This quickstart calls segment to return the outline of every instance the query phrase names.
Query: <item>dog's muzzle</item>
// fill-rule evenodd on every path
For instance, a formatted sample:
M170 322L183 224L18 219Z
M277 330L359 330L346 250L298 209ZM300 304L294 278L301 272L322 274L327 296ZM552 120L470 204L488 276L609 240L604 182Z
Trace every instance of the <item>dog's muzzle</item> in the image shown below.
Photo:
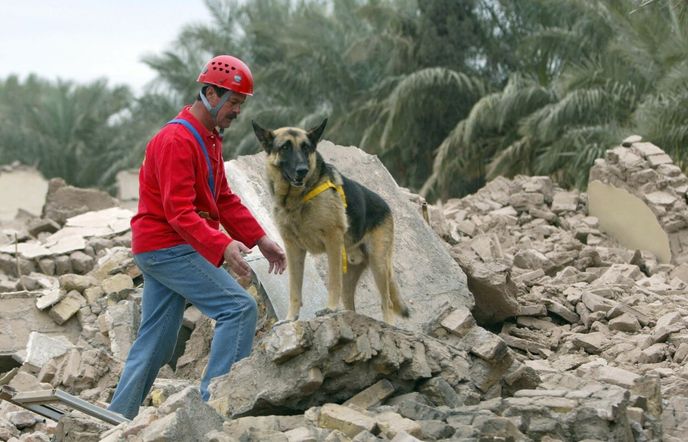
M286 181L288 181L292 186L297 187L303 187L305 183L303 178L300 179L296 178L292 178L287 172L283 170L282 174Z

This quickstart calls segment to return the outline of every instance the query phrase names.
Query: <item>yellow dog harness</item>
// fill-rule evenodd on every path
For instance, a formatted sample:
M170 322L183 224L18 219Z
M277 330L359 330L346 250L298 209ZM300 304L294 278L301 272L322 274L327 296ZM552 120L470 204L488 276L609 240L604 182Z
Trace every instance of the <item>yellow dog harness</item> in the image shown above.
M335 190L339 195L345 208L347 207L346 197L342 185L335 185L331 180L327 180L316 187L307 193L302 199L304 203L309 201L317 196L321 193L331 188ZM346 250L344 246L342 246L342 267L343 273L347 273L347 257Z

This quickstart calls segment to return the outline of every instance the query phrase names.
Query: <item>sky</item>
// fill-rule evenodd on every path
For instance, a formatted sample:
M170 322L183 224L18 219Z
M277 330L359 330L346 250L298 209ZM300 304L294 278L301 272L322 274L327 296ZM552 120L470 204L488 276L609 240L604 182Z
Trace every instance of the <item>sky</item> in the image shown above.
M202 23L210 21L210 13L202 0L22 0L0 0L0 78L3 79L12 74L18 75L22 80L31 73L50 80L62 79L84 84L99 78L106 78L110 86L122 84L129 85L136 93L140 93L146 83L154 79L155 73L141 61L142 56L159 53L170 48L184 25L192 23Z

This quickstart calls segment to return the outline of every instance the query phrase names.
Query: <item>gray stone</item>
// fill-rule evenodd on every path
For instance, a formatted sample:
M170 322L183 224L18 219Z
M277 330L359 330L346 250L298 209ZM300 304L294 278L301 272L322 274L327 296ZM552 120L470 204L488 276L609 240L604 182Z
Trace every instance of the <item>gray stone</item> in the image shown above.
M165 415L160 418L155 420L149 425L144 428L139 434L140 440L144 442L161 442L175 440L202 440L196 438L194 429L198 428L197 424L191 420L187 413L187 410L181 409L173 413Z
M642 350L640 354L639 361L641 363L649 364L650 363L656 363L661 361L665 359L667 355L667 344L658 343L654 344L647 348Z
M98 282L94 277L85 275L80 275L71 273L69 274L63 274L58 278L59 282L61 288L66 291L70 291L75 290L82 293L87 289L97 284Z
M510 419L501 417L494 417L483 420L479 425L480 440L509 440L522 441L526 440L525 436L520 432L516 426Z
M464 403L456 392L446 380L441 377L435 377L430 379L420 386L419 391L420 392L429 399L437 406L446 406L453 408Z
M606 314L612 306L611 302L600 296L589 292L584 292L582 295L582 301L591 312L601 311Z
M104 296L104 290L99 286L95 286L87 288L83 291L83 294L89 304L95 304L100 298Z
M622 314L622 315L610 320L609 323L609 328L613 330L624 331L622 332L633 333L639 331L641 327L639 322L636 317L627 313Z
M362 431L377 432L377 423L374 419L362 413L347 407L331 403L323 405L320 412L319 423L320 427L332 430L338 430L345 434L349 437L353 437Z
M93 189L82 189L68 185L60 178L54 178L49 181L48 193L42 213L43 218L49 218L60 224L64 224L67 219L76 215L94 210L98 210L117 206L117 201L105 192Z
M592 354L596 354L600 353L603 349L607 342L607 337L603 333L597 332L596 333L582 334L578 334L574 336L573 341L574 345L578 347L583 348L587 352Z
M73 270L78 274L85 274L92 270L94 266L95 262L94 258L81 251L75 251L70 254L70 258Z
M410 436L417 437L421 436L421 428L419 424L396 413L390 411L386 411L378 414L374 417L381 434L392 440L409 440L406 436ZM397 436L405 437L403 439L399 439Z
M407 393L392 397L385 402L386 405L394 406L399 405L404 402L409 401L416 402L421 404L430 406L432 404L426 396L416 391L412 391L414 392Z
M579 197L577 192L572 192L559 191L555 192L551 206L551 210L556 214L563 212L574 212L577 210Z
M197 322L198 324L203 316L201 311L196 307L192 305L185 309L183 317L183 326L184 326L191 330L195 329Z
M676 350L673 357L674 362L681 363L685 362L686 358L687 356L688 358L688 343L685 343L685 342L680 344L678 348Z
M594 377L600 381L606 382L626 388L631 388L636 380L640 378L640 375L634 373L627 370L616 367L602 366L595 370Z
M127 291L134 288L133 280L130 276L123 274L117 274L102 281L101 286L106 296L118 295L123 292Z
M158 412L162 414L176 413L180 411L186 412L192 424L192 434L199 439L207 432L211 430L220 430L223 426L223 418L201 398L200 392L197 386L190 386L179 392L169 397L160 407Z
M286 362L278 363L273 361L274 353L264 345L258 345L250 356L236 363L228 375L217 377L210 383L211 405L224 416L235 418L251 414L269 414L273 412L300 412L327 402L342 402L382 379L386 379L396 386L400 385L406 388L436 374L450 384L448 393L457 396L451 386L463 383L472 391L478 391L470 374L471 367L479 360L462 350L432 337L390 327L369 317L346 311L298 322L313 338L311 344L304 352ZM508 367L493 363L486 369L480 365L481 386L499 382ZM310 368L318 367L323 383L317 388L307 388L313 381ZM274 330L265 339L274 340ZM454 398L453 403L460 402L462 398ZM235 385L243 385L240 390Z
M273 415L269 416L250 416L224 421L223 428L226 433L235 435L240 438L252 428L258 428L270 431L280 432L284 432L308 425L304 416L278 416Z
M455 434L455 429L451 426L440 420L421 420L417 422L420 426L421 440L438 440L451 438Z
M398 403L397 407L399 414L407 418L418 421L425 420L437 420L441 421L446 419L447 415L447 411L443 411L436 407L434 407L409 399Z
M95 440L100 440L100 434L107 430L109 426L103 422L92 418L79 412L70 412L63 416L58 423L55 432L56 440L75 442L91 442Z
M42 273L50 276L55 275L56 271L56 267L55 262L52 258L43 258L38 261L38 265L41 272Z
M57 289L51 289L41 292L43 293L36 301L36 307L40 310L44 310L56 304L62 300L66 295L66 291Z
M640 142L641 140L639 136L635 136L634 138L629 137L626 141L625 139L624 142L630 142L632 145L632 149L637 152L644 157L660 154L664 154L663 150L657 146L649 142Z
M65 255L61 255L54 258L55 265L55 275L62 275L72 273L71 261L69 257Z
M654 155L648 155L647 159L652 167L657 167L661 165L667 164L671 164L674 162L673 161L669 155L665 154L658 154Z
M528 249L524 250L520 250L514 255L513 264L515 266L524 269L531 269L533 270L540 269L544 272L546 272L554 267L554 265L550 259L542 253L534 249Z
M73 345L64 337L52 337L41 333L31 332L29 336L29 340L27 344L27 351L26 362L39 369L45 365L49 360L60 356L66 353Z
M560 303L556 301L550 300L545 300L548 311L557 315L564 319L568 322L573 324L578 323L580 319L579 315L569 309Z
M475 307L472 311L477 322L481 324L488 324L502 321L507 318L518 315L519 305L517 299L518 289L511 277L509 267L496 261L482 262L458 249L455 255L461 267L467 276L468 286L475 298Z
M110 341L110 349L115 357L122 361L126 360L129 350L135 339L140 319L139 309L136 303L132 301L120 301L120 302L108 308L105 313L101 316L106 323L108 336Z
M224 432L219 430L212 430L205 434L203 440L206 442L239 442L239 439Z
M607 318L613 319L624 314L629 314L635 317L641 326L646 326L651 322L651 318L635 309L622 303L616 303L607 313Z
M53 321L48 314L36 308L37 298L41 296L41 292L17 292L13 293L0 293L0 350L0 354L11 354L25 349L32 331L49 335L63 335L71 342L75 342L81 331L79 324L75 321L67 322L60 326Z
M86 301L80 293L75 290L72 290L58 303L51 308L48 315L60 326L69 320L73 316L86 304Z
M273 362L280 363L284 362L293 357L304 352L310 345L310 337L302 323L297 321L290 321L274 327L272 336L266 342L266 346L273 355L272 358Z
M33 427L37 423L43 420L35 414L29 411L23 410L25 411L16 411L7 413L7 418L18 430L22 430Z
M677 442L685 439L685 436L688 431L688 397L669 397L665 399L667 403L661 415L663 431L665 438L674 437Z
M464 336L476 323L473 317L468 309L464 307L459 307L451 312L450 314L441 321L441 325L448 330L458 336Z
M367 409L379 404L392 394L394 393L395 389L394 385L386 379L383 379L355 395L347 401L343 403L344 406L348 406L356 408ZM321 379L320 384L323 383Z

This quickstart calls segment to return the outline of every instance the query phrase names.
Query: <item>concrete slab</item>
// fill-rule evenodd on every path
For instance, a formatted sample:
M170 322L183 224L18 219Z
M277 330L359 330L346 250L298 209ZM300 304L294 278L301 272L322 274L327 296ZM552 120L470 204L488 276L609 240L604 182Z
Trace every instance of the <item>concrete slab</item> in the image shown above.
M655 254L661 263L669 263L671 259L671 252L668 234L663 229L654 213L641 199L624 189L594 180L588 184L588 207L589 214L598 218L601 229L616 239L625 246L632 249L648 250Z
M75 343L82 331L78 321L74 319L60 326L55 323L46 312L43 312L36 308L37 298L44 294L40 292L14 292L12 293L0 293L0 342L0 352L9 354L26 349L30 334L35 331L50 336L60 335L65 337L71 342Z
M451 306L473 308L474 300L466 285L466 277L441 240L423 219L419 208L413 205L400 190L393 178L376 156L370 155L355 147L337 146L328 141L322 141L318 147L325 160L335 165L342 173L379 193L388 203L392 209L395 222L394 268L402 295L411 309L411 318L399 321L398 326L409 330L420 331L423 325L432 319L438 307L447 301ZM256 217L269 235L281 244L281 239L272 219L272 204L264 169L264 152L253 155L240 157L225 164L229 185ZM315 312L325 307L327 295L327 264L325 255L315 256L307 255L301 319L312 318ZM249 257L249 262L268 294L278 318L282 319L286 316L288 304L288 276L284 275L269 275L267 262L256 249ZM360 280L356 295L357 311L377 319L382 319L378 293L371 274L367 270Z
M40 215L46 196L48 189L48 182L37 169L30 167L21 166L14 168L9 168L0 170L0 221L12 220L20 209L24 210L36 216Z

